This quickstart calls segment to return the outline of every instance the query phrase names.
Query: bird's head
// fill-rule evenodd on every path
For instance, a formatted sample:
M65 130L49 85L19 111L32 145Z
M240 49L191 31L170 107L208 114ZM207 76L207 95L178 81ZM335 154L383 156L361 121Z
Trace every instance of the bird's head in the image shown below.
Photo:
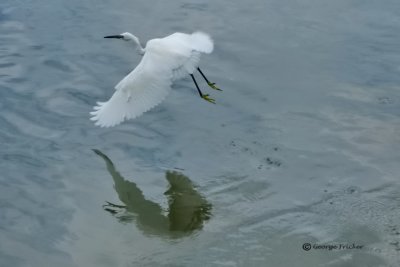
M103 37L105 38L112 38L119 39L127 41L131 41L132 40L136 41L137 39L137 37L132 34L128 32L125 32L118 35L113 35Z
M127 41L134 41L132 42L136 45L138 54L143 55L144 55L145 51L145 50L141 45L138 38L134 35L128 32L125 32L118 35L105 36L104 38L112 38L121 39Z

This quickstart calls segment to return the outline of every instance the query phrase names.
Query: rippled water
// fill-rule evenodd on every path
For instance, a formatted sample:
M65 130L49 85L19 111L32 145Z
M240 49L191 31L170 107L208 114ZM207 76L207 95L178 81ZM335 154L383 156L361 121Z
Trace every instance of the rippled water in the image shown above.
M328 1L310 0L298 1L276 0L243 2L221 1L97 1L29 1L3 0L0 4L0 212L0 266L399 266L400 250L399 174L400 126L400 2L394 0L380 1ZM130 30L143 41L178 31L190 32L198 28L213 35L216 46L213 55L202 57L202 70L225 91L212 91L200 85L218 101L216 106L198 98L190 78L176 83L171 94L161 105L137 119L110 129L95 128L88 115L95 102L107 99L112 93L114 85L141 60L127 44L101 37ZM364 246L360 249L302 249L304 243L315 245L353 244Z

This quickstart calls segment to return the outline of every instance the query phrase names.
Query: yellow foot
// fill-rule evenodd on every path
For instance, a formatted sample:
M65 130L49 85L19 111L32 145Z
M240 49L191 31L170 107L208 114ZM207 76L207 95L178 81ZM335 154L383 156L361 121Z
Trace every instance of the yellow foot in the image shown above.
M213 89L221 91L223 90L219 88L215 85L215 83L208 82L208 85Z
M210 98L208 94L204 94L202 97L203 99L211 103L215 104L215 100L211 98Z

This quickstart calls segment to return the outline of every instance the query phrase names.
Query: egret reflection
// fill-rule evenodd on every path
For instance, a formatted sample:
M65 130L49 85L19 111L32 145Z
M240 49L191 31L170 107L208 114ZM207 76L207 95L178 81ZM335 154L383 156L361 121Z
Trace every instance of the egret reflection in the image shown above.
M167 197L169 207L166 213L158 203L145 199L142 192L134 182L126 180L117 170L111 160L103 153L99 150L95 149L93 151L105 161L107 169L114 181L114 187L122 204L121 205L108 202L102 207L114 216L121 222L135 222L137 225L145 234L172 237L178 237L183 235L187 235L203 227L204 222L210 218L212 206L204 197L200 195L189 178L181 173L176 171L166 171L165 176L169 184L169 189L164 193Z

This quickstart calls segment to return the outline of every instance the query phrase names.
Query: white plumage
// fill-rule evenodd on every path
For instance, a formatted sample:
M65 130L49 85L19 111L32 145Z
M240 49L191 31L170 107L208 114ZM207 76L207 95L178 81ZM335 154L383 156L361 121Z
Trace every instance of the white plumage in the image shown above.
M134 41L138 47L139 53L144 55L141 61L136 68L119 82L115 87L116 91L107 102L98 102L91 114L91 120L95 121L95 124L102 127L109 127L114 126L126 120L136 118L152 108L164 100L168 94L170 90L172 82L194 72L198 66L201 53L211 53L213 50L213 41L207 34L200 32L196 32L191 34L179 33L175 33L164 38L153 39L148 41L145 48L141 47L137 37L129 33L124 33L120 35L110 36L105 38L117 38L129 41Z

